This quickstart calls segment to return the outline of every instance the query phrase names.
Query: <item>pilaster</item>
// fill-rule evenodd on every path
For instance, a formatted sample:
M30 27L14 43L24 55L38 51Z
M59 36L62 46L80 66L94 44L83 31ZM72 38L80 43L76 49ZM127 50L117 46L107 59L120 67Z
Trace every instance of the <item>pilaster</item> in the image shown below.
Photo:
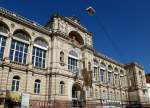
M28 61L27 62L29 70L30 69L32 69L32 58L33 46L34 42L32 41L30 41L30 44L28 48L28 57L27 55Z
M4 56L3 57L6 63L9 63L10 61L9 54L10 56L11 43L13 35L10 33L9 34L9 35L7 39L6 38L6 43L4 51Z

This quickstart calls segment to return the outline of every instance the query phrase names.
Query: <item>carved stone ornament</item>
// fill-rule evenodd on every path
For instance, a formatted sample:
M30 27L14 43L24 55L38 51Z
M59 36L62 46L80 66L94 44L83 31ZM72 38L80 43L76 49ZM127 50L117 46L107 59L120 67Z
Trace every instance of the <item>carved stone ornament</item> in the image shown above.
M15 26L15 24L13 23L11 23L11 27L14 28Z

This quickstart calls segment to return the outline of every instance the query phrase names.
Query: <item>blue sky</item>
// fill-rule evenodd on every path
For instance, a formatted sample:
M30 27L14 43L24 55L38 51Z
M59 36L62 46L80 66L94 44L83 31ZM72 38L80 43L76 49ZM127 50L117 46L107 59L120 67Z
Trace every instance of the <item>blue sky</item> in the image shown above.
M150 73L150 12L150 0L0 0L0 6L4 7L21 15L37 22L41 24L45 24L49 19L51 14L57 12L64 16L77 16L80 20L81 24L85 26L89 31L93 33L94 48L98 51L105 54L114 59L122 63L128 63L132 61L137 61L145 67L145 71ZM89 6L95 7L96 13L93 17L88 16L85 10ZM101 24L105 27L105 31L102 27ZM109 34L104 33L106 32Z

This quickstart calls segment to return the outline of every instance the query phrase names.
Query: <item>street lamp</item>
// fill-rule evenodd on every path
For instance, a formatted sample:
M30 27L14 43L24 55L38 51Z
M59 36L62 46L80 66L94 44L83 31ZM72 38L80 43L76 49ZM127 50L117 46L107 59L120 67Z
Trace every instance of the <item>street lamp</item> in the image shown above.
M96 12L94 8L90 6L87 8L86 9L86 10L89 15L90 16L94 16Z

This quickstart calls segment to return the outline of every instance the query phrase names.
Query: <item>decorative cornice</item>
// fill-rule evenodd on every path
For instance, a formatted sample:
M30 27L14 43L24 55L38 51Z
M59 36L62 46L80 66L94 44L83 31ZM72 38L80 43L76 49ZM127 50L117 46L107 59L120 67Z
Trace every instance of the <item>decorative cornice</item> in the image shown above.
M46 34L48 35L52 32L49 30L47 30L49 29L39 24L24 17L19 15L4 8L0 7L0 15L2 16L10 19L23 24L32 28L36 30Z
M84 32L85 32L91 36L93 34L89 32L88 33L87 29L80 24L71 19L67 17L64 17L57 13L55 14L53 14L51 18L51 21L47 21L49 22L45 25L47 26L50 22L51 23L52 20L53 22L53 18L60 18L65 21L72 25L72 26L77 27L79 28L77 29L79 29Z
M126 65L119 63L115 60L114 60L111 58L101 53L99 53L94 50L94 55L102 58L105 59L105 60L120 66L123 67Z
M126 67L131 66L136 66L141 69L143 70L144 68L142 65L134 61L134 62L129 63L125 65Z

